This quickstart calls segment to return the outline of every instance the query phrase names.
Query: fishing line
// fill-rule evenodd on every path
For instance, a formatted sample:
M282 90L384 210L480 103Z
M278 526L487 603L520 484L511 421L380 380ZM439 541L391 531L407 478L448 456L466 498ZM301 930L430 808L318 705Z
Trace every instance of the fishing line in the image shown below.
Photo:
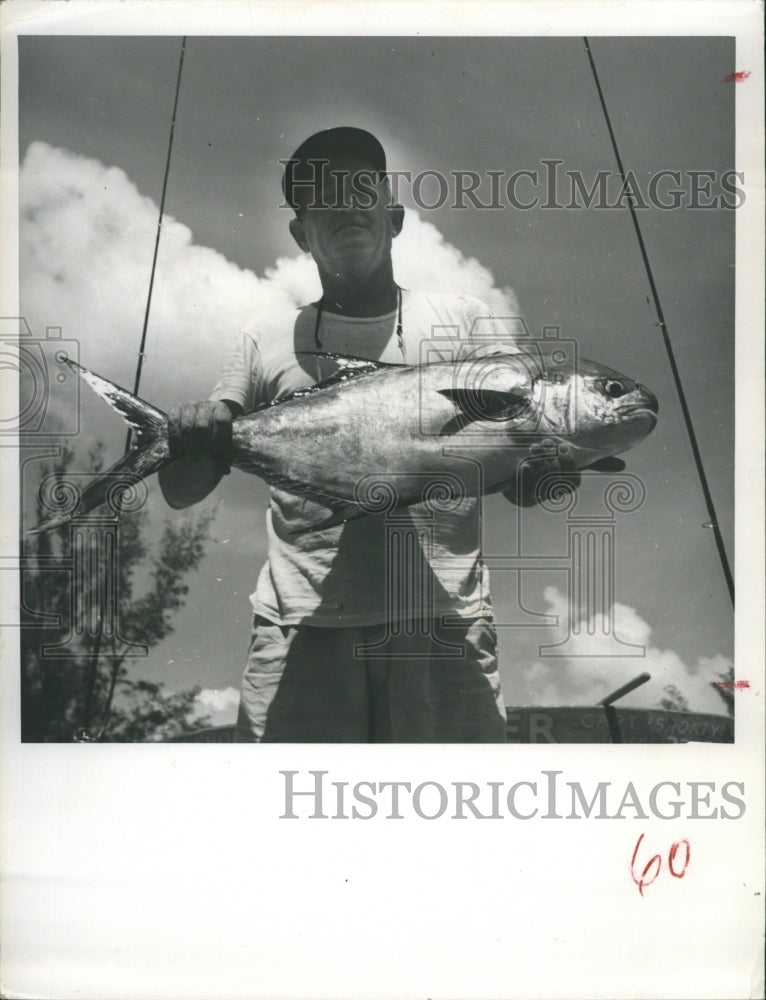
M647 276L662 336L676 388L708 514L707 526L712 528L719 557L732 605L734 605L734 583L715 509L704 468L693 425L655 282L633 201L629 195L626 200ZM584 36L583 40L606 123L619 173L623 183L622 191L629 191L623 164L588 39Z
M142 371L160 240L162 228L175 129L187 36L183 36L181 45L165 166L148 291L134 381L133 394L138 396ZM73 735L76 742L91 742L100 740L103 736L109 717L117 676L112 676L102 723L97 733L93 733L89 728L98 670L103 633L103 607L98 614L93 650L91 654L92 665L89 671L83 713L82 727ZM129 428L126 439L125 454L130 450L133 430ZM119 521L119 507L115 514Z

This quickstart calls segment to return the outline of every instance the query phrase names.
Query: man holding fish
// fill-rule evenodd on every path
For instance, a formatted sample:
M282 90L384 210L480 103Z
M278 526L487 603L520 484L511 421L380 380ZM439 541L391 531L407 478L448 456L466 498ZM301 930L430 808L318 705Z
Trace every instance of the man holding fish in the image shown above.
M318 303L257 318L239 336L210 399L177 407L168 414L169 458L160 469L160 486L169 505L179 509L204 499L233 464L262 476L273 486L267 518L268 556L251 599L255 614L234 739L247 742L504 742L506 725L487 576L480 549L480 494L501 489L511 502L532 503L539 476L558 470L575 484L578 464L562 440L543 433L506 468L492 471L501 452L489 449L487 470L470 460L471 425L522 419L533 405L531 381L523 365L511 364L515 349L502 325L479 300L467 296L420 293L400 288L394 280L390 246L402 228L404 208L392 202L383 148L375 137L361 129L341 126L307 138L287 163L282 189L295 214L289 225L294 240L317 264L323 294ZM426 390L440 409L436 425L461 438L466 458L431 439L427 455L421 438L396 423L419 387L413 369L427 373ZM489 355L505 360L506 374L487 376L478 415L471 392L434 379L456 361ZM259 440L273 439L281 449L281 462L239 460L241 415L263 411ZM479 344L470 340L475 321L493 336ZM334 458L322 443L330 433L340 450ZM627 394L637 385L611 381ZM436 349L421 368L429 343Z

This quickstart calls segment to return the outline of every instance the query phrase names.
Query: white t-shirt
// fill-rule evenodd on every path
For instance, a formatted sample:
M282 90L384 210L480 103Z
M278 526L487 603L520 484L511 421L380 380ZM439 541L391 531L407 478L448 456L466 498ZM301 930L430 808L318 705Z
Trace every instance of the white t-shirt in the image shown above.
M267 516L268 556L250 600L256 613L282 625L351 626L445 615L474 617L491 614L487 571L480 556L480 499L470 496L438 514L417 505L396 512L396 516L371 515L318 531L295 535L286 530L313 501L273 487ZM402 344L396 336L397 310L380 317L349 317L323 311L318 332L321 351L411 365L458 359L467 353L515 350L506 326L478 299L470 296L430 294L404 290L402 294ZM209 399L237 401L247 412L259 405L330 376L336 364L300 352L317 352L315 333L317 309L312 305L260 316L240 333Z

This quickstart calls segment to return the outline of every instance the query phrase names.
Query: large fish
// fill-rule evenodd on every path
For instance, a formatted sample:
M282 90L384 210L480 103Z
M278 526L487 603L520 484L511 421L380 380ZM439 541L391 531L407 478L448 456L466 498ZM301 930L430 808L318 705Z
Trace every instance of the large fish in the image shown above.
M396 365L331 354L316 354L314 358L332 361L336 370L330 377L233 420L231 464L274 485L317 501L321 519L305 528L324 528L371 512L364 488L390 478L396 507L416 503L423 498L424 482L455 483L456 456L464 455L481 465L480 490L485 494L511 487L532 443L547 438L566 443L578 468L618 469L625 465L612 457L639 443L656 425L658 404L652 392L635 381L597 363L581 360L574 366L550 365L531 355L516 352L418 366ZM68 364L126 420L133 432L132 446L122 459L86 487L74 512L54 515L31 530L44 532L102 504L119 476L130 482L145 478L174 460L169 451L165 413L70 360Z

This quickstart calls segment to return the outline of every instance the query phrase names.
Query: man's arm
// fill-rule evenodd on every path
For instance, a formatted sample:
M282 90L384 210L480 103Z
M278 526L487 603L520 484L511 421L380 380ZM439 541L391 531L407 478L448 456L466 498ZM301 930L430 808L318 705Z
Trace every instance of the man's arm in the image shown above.
M209 495L228 471L231 446L231 427L233 420L243 412L243 406L231 400L215 401L208 400L174 407L168 412L168 433L170 452L177 460L159 471L159 481L163 497L173 509L182 509L200 501Z

